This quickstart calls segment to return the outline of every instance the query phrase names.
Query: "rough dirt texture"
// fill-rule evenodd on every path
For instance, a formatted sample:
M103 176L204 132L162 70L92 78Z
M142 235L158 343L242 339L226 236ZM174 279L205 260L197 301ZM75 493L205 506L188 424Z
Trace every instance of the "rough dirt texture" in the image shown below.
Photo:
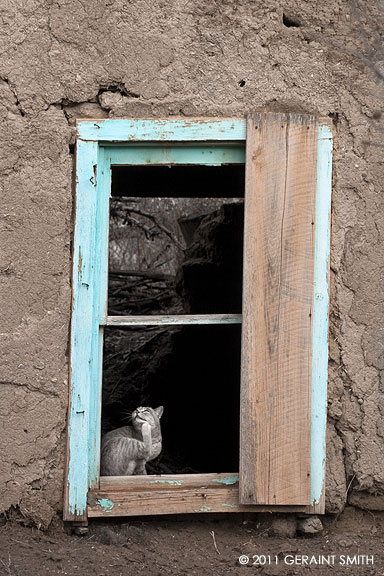
M135 576L139 575L152 576L244 576L248 574L271 576L291 576L312 573L323 576L331 574L384 575L383 537L384 523L383 515L348 509L339 519L328 517L323 532L312 536L304 536L297 532L294 519L252 514L252 520L239 515L217 518L198 516L124 521L120 523L93 522L87 534L80 537L63 533L62 529L51 528L46 534L34 529L8 524L0 528L0 574L6 576L22 576L54 574L73 576ZM247 566L239 563L240 555L247 555L250 560ZM264 565L263 555L270 564Z
M1 171L0 280L2 357L0 413L1 417L0 512L17 506L25 518L45 527L62 504L66 409L68 390L68 334L71 302L70 279L74 122L77 117L154 117L171 115L242 116L254 109L310 112L336 119L335 162L333 203L331 345L329 400L327 510L334 513L343 508L347 495L354 505L383 510L384 474L383 384L384 356L383 255L384 213L381 109L384 84L368 66L341 47L362 53L382 71L382 13L375 12L375 2L364 3L367 17L360 22L352 1L326 0L320 4L294 0L272 0L256 2L249 0L134 1L17 0L1 2L0 93ZM363 41L366 31L369 35L367 47Z

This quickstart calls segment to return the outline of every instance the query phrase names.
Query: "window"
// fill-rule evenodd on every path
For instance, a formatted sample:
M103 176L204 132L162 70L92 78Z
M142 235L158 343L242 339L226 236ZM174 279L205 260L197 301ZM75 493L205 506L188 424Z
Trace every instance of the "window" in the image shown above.
M79 122L76 156L76 213L73 273L73 304L71 338L71 376L64 519L82 522L92 516L214 511L285 510L323 512L327 365L328 293L332 136L328 123L309 116L285 114L253 114L247 119L174 119L140 120L122 119ZM148 166L148 153L151 164L160 165L213 167L246 163L243 290L242 314L195 314L192 319L182 315L152 318L152 322L175 324L191 322L199 324L242 323L240 419L240 468L226 473L117 477L99 478L103 335L105 327L149 322L148 318L108 316L107 304L109 205L111 190L111 166Z

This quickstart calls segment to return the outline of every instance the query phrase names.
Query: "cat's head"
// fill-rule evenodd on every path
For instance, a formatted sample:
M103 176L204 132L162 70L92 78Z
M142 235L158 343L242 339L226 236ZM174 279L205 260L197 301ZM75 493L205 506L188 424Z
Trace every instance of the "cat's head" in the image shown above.
M153 430L160 427L160 419L162 415L164 409L162 405L154 409L150 407L139 407L133 411L132 416L132 421L133 425L136 429L141 428L144 422L148 422Z

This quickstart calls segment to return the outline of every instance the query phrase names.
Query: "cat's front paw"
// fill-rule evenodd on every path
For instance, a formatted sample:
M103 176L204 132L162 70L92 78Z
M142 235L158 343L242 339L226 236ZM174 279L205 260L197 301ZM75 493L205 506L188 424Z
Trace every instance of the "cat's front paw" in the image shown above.
M141 429L142 433L149 433L151 431L151 427L149 423L148 422L144 422Z

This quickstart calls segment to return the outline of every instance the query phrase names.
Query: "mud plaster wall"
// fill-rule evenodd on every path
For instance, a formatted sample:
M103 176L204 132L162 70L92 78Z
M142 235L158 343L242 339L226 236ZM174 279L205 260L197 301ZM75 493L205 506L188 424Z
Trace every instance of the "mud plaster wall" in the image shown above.
M344 508L348 486L349 502L372 509L384 508L384 433L383 420L384 320L383 248L384 220L382 184L384 180L381 122L378 118L383 95L381 80L356 57L339 49L339 44L369 56L362 34L372 26L380 35L380 20L372 5L365 21L359 22L351 1L329 0L319 3L299 1L201 0L180 1L110 0L75 1L18 0L1 4L0 89L1 155L0 289L1 293L0 512L15 508L27 519L46 527L62 504L66 414L68 391L68 343L71 297L70 279L73 189L71 185L75 118L132 116L241 116L254 109L303 111L336 118L334 168L329 409L327 476L327 509L333 513ZM377 49L372 57L379 69L384 66ZM372 44L382 40L370 34Z

